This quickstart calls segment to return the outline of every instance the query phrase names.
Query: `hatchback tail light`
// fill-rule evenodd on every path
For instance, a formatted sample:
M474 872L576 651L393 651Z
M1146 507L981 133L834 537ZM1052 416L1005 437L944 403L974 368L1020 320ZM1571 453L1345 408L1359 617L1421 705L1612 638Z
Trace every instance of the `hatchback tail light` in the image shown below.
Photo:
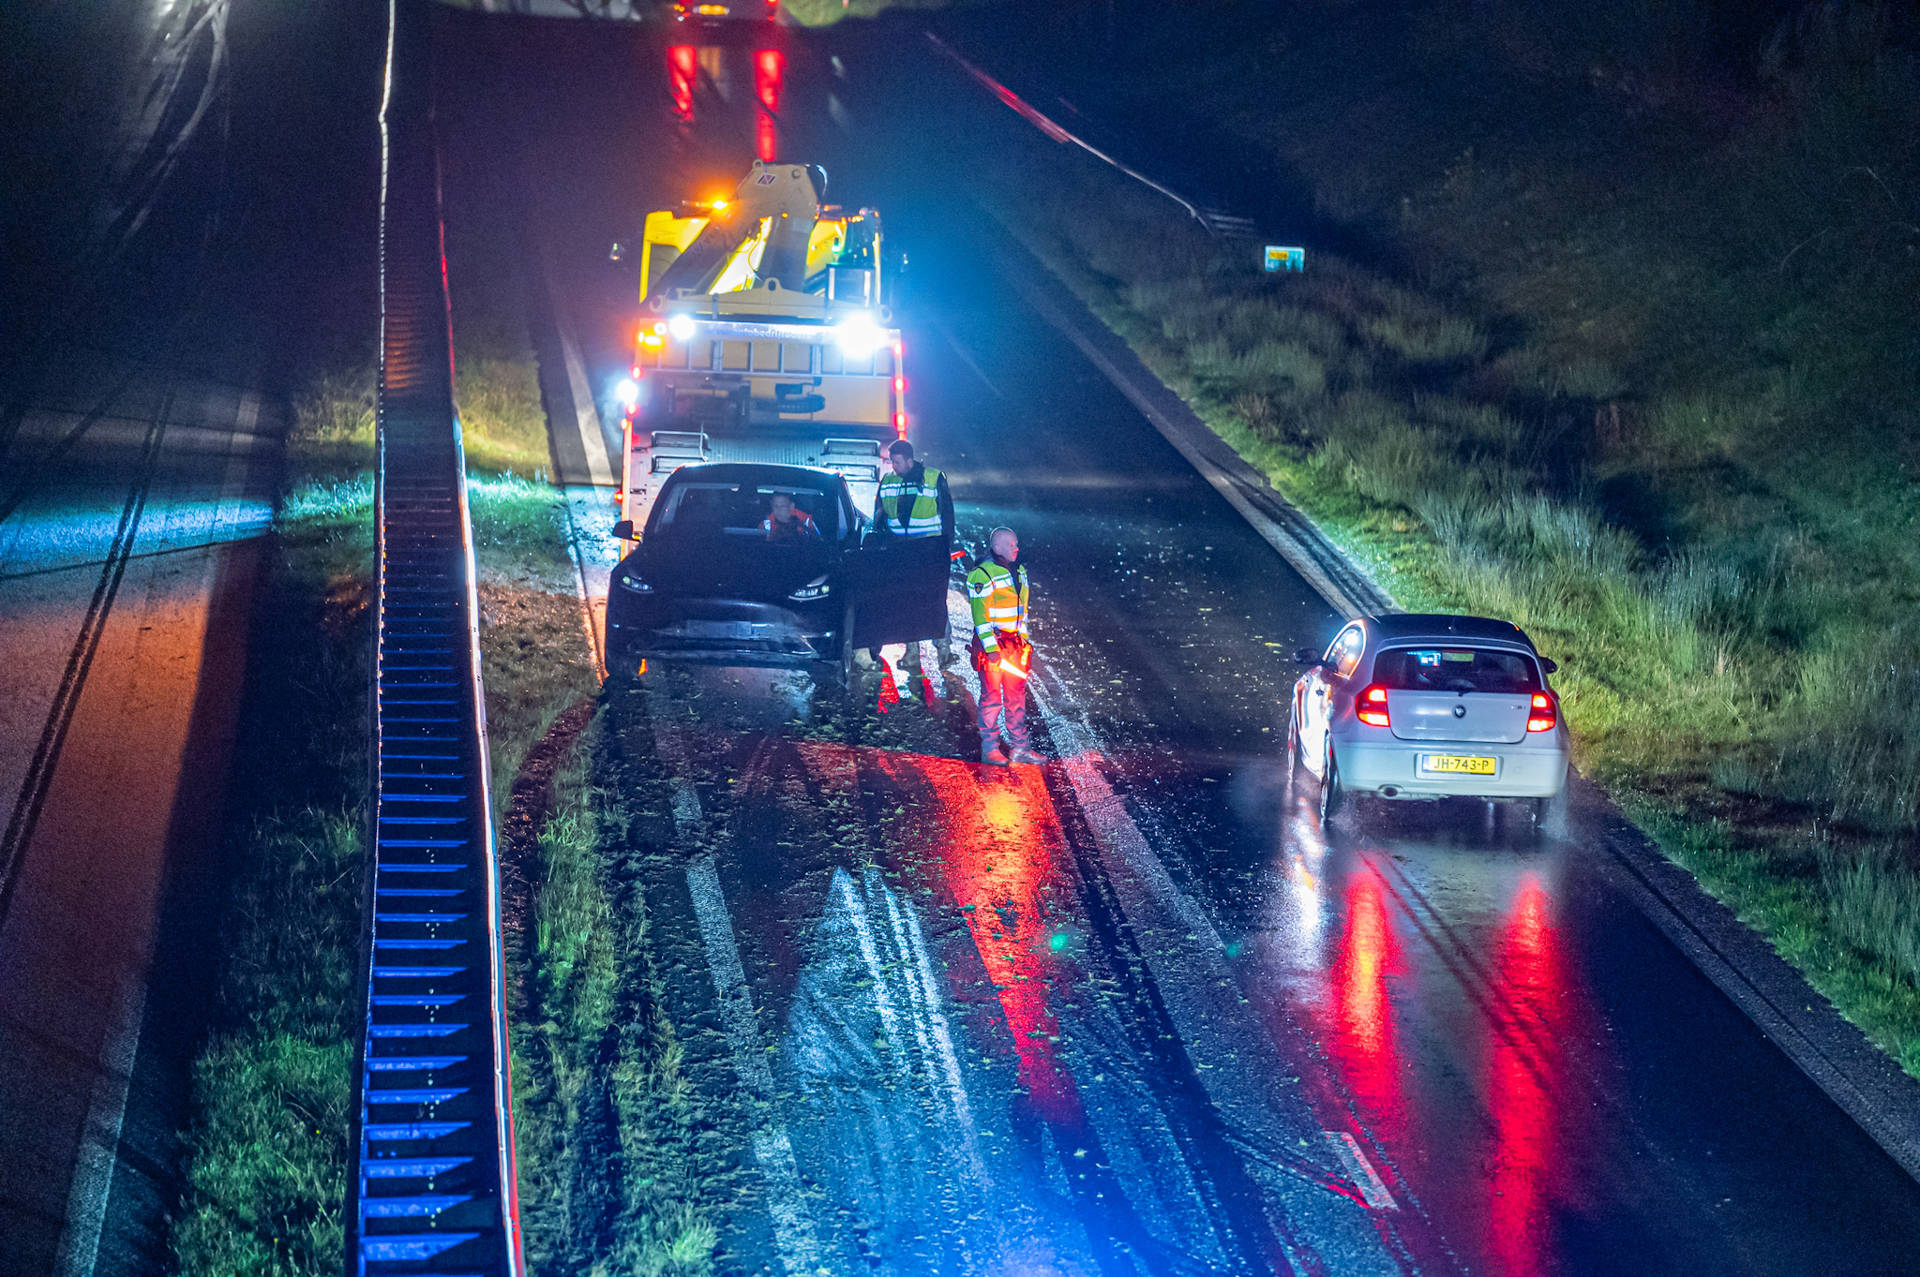
M1555 728L1557 721L1557 709L1554 697L1549 693L1534 693L1531 697L1531 703L1526 729L1529 733L1550 731Z
M1388 694L1386 687L1376 684L1367 687L1359 695L1356 702L1356 716L1363 723L1378 727L1389 727Z

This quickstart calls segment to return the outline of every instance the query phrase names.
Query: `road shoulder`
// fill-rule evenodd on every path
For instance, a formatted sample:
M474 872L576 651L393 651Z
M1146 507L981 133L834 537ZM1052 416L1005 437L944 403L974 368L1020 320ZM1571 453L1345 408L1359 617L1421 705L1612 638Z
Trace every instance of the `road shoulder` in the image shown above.
M1870 1041L1755 931L1706 891L1590 782L1577 781L1576 810L1590 816L1630 898L1662 933L1887 1154L1910 1175L1920 1180L1920 1084ZM1065 335L1293 568L1337 610L1350 614L1394 609L1393 600L1307 516L1289 503L1225 442L1046 266L1011 235L987 237L994 266L1049 324Z

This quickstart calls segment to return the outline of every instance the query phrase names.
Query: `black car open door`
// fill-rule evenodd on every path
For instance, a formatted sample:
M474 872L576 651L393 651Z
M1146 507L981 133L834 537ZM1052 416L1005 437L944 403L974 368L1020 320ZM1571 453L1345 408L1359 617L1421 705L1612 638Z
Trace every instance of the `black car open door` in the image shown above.
M853 572L855 613L853 637L855 648L877 648L883 645L941 638L947 634L950 561L944 538L871 538L854 555Z

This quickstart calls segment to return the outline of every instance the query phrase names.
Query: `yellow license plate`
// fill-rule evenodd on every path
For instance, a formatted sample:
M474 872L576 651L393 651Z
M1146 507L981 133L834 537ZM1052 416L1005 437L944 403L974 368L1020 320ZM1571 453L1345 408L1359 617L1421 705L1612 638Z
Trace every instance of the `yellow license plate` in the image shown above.
M1456 773L1479 775L1493 775L1496 771L1496 759L1489 757L1445 755L1429 755L1424 758L1425 769L1431 772Z

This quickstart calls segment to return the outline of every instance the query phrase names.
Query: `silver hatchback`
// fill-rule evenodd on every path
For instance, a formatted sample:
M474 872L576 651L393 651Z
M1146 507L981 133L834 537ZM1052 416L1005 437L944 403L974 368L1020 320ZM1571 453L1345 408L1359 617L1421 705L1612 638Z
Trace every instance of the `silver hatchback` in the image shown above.
M1294 686L1288 737L1289 768L1303 766L1320 780L1321 816L1330 820L1349 794L1408 801L1455 797L1526 802L1542 817L1564 791L1571 741L1548 677L1556 668L1516 625L1501 620L1440 614L1395 614L1357 618L1344 627L1323 654L1305 648L1294 655L1307 668Z

